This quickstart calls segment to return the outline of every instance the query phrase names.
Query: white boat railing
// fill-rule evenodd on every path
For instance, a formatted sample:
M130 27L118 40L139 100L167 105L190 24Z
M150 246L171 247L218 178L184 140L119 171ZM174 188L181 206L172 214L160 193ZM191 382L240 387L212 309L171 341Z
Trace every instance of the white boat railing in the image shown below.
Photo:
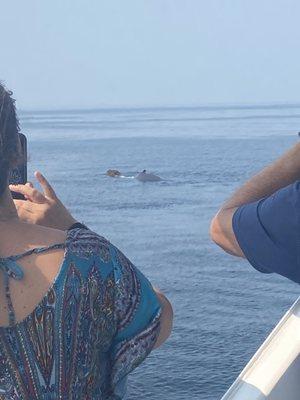
M254 355L221 400L300 400L300 296L293 305L287 312L273 330L262 345Z

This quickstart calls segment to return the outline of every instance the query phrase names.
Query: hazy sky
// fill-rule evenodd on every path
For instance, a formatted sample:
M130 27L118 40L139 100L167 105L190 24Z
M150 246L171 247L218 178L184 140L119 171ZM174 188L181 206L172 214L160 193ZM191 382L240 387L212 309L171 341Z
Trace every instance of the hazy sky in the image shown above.
M20 109L40 108L165 105L196 105L220 103L299 102L300 84L300 37L299 30L300 0L89 0L12 0L1 2L0 29L1 50L0 79L13 89Z

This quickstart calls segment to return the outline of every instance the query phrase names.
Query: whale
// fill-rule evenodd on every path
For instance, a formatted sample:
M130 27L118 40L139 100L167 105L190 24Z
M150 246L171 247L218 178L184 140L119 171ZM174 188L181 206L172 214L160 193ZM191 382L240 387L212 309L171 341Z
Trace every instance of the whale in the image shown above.
M155 182L163 180L158 176L152 173L148 173L143 171L143 172L138 173L135 177L135 179L141 182Z

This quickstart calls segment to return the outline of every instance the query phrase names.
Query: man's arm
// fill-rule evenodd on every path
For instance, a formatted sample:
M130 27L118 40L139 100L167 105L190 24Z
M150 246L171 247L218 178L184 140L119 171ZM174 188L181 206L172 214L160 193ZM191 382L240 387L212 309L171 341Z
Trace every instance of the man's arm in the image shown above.
M281 157L270 165L254 176L237 190L224 204L213 219L210 228L210 232L212 240L230 254L237 256L245 257L236 239L232 226L232 221L235 211L241 206L261 199L270 196L278 190L300 179L300 144L297 143Z

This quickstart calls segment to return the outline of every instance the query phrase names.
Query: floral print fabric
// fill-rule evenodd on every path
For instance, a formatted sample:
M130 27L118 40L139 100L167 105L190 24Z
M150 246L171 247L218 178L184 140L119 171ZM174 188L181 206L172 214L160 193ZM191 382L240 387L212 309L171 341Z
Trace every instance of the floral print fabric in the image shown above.
M65 248L65 256L59 272L53 284L35 310L22 321L11 327L0 327L0 400L119 400L125 396L127 375L144 360L153 348L159 333L160 325L160 305L150 283L142 274L119 250L104 238L87 229L79 228L68 232Z

